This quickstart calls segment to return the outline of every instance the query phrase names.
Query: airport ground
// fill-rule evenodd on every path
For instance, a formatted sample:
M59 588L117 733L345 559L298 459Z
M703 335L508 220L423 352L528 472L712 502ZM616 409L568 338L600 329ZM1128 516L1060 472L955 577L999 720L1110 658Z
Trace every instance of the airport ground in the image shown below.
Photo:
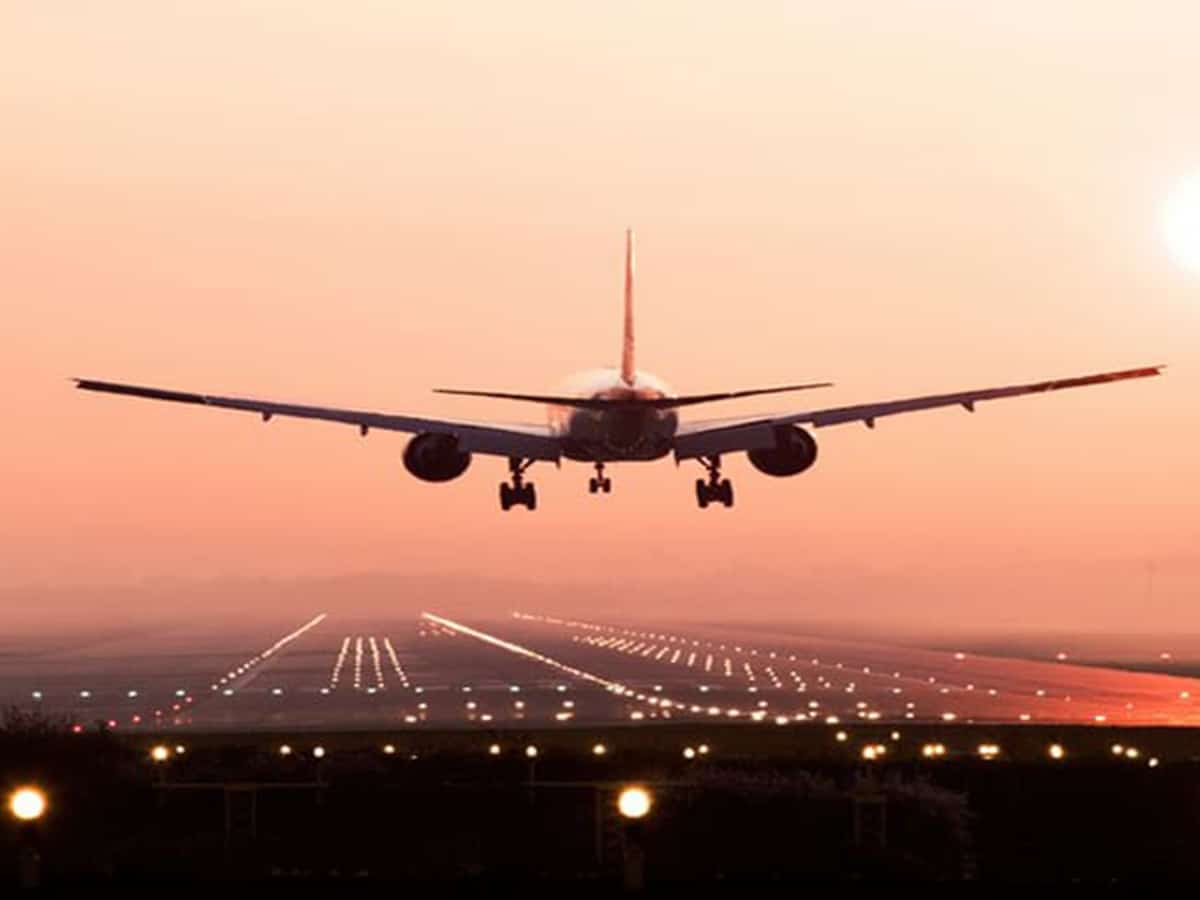
M1200 877L1192 846L1200 829L1200 733L1193 728L1195 680L1177 675L947 649L934 650L730 626L696 627L566 621L527 612L487 622L433 613L405 620L371 620L321 614L235 636L191 628L91 639L64 636L8 649L0 662L0 687L8 712L0 740L3 788L37 785L49 800L43 819L24 827L6 816L0 841L1 877L14 884L35 847L42 883L171 884L248 879L291 892L336 881L344 890L379 880L486 888L499 884L609 891L635 875L649 889L714 881L775 885L867 879L960 883L1129 884ZM637 823L620 817L615 800L621 788L637 783L653 794L652 810Z

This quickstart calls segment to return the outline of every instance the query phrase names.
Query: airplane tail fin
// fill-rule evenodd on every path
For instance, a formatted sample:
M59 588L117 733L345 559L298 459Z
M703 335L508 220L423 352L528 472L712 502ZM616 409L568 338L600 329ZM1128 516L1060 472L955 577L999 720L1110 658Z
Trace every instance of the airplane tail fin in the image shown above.
M631 229L626 229L624 293L624 318L621 366L621 377L626 385L632 386L635 378L635 349L633 319L633 233Z

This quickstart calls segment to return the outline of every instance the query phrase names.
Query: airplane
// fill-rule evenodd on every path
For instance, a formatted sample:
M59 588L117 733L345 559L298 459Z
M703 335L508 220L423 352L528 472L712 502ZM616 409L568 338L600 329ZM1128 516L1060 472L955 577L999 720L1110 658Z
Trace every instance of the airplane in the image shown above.
M591 494L611 492L611 480L605 473L607 463L657 460L673 454L677 464L696 459L707 473L695 482L696 502L702 510L712 504L734 506L732 483L721 472L722 455L744 452L755 469L773 477L795 476L811 468L817 459L817 442L805 426L815 429L856 421L872 429L881 417L935 408L960 406L973 413L977 402L1160 375L1165 366L1153 366L1060 379L864 404L728 419L681 422L677 413L681 408L740 398L829 387L831 382L811 382L774 387L678 396L660 378L636 368L633 303L634 273L633 232L625 231L623 344L619 368L593 370L573 375L564 391L556 395L438 388L436 393L540 403L547 407L547 422L541 425L468 422L203 394L80 378L74 379L77 389L258 413L265 423L277 416L324 420L355 425L364 438L371 429L412 433L403 455L403 465L417 479L438 484L463 476L475 454L507 458L510 478L500 484L499 499L503 511L520 505L531 511L537 508L536 488L524 475L534 462L578 461L595 467L588 486Z

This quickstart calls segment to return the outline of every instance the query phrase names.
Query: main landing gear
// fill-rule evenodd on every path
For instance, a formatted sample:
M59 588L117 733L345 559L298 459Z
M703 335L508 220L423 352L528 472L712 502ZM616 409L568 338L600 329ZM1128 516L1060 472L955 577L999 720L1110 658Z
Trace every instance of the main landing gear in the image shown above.
M589 492L593 494L600 492L607 493L611 493L611 479L604 475L605 464L602 462L595 462L596 476L589 479Z
M523 479L524 472L531 466L534 460L525 460L518 457L512 457L508 460L511 474L511 483L501 483L499 487L499 494L501 509L507 512L512 506L523 505L530 511L535 510L537 505L535 487L533 483L525 483Z
M728 479L720 479L720 458L718 454L710 457L705 457L698 459L708 472L708 480L696 479L696 495L699 508L706 508L711 503L720 503L727 507L732 507L734 502L732 484Z

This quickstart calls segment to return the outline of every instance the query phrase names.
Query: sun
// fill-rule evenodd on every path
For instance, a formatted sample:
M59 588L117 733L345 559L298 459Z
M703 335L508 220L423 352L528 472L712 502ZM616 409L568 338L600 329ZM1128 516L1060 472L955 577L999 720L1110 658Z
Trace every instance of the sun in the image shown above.
M1164 209L1163 230L1169 252L1180 265L1200 273L1200 173L1196 173L1178 183L1168 196Z

